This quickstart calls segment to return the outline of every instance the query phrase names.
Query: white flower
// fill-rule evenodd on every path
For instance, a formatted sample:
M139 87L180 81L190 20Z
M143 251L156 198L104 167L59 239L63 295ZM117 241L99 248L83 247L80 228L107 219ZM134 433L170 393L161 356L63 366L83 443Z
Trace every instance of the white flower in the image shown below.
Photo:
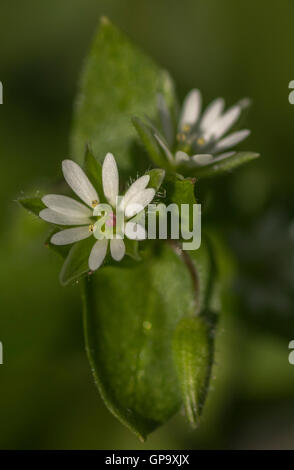
M100 267L105 258L110 240L110 252L113 259L119 261L125 256L125 244L123 240L124 234L133 239L146 239L145 229L135 221L129 220L144 209L154 198L155 192L154 188L147 188L151 176L145 175L136 180L129 188L124 196L119 199L119 177L116 162L113 155L108 153L104 160L102 168L102 181L104 195L109 204L100 204L100 199L96 190L80 166L71 160L65 160L61 163L65 180L75 193L84 203L79 202L72 198L66 196L50 194L43 197L42 201L48 207L40 212L39 216L45 221L59 225L72 226L54 234L51 239L51 243L57 245L65 245L74 243L92 236L97 238L89 257L89 268L94 271ZM117 225L117 217L121 214L125 226L123 230ZM115 206L119 200L119 211Z
M237 131L230 134L226 135L229 130L238 120L243 110L249 105L249 99L244 99L224 112L225 103L223 99L219 98L213 101L205 110L201 116L202 99L200 91L195 89L188 93L183 104L176 127L173 124L173 120L169 109L164 99L161 95L158 98L158 106L163 133L163 136L155 129L155 136L158 142L164 151L167 158L171 164L176 166L186 161L191 161L197 165L206 165L213 161L227 158L235 153L226 151L238 144L246 138L251 132L247 129Z

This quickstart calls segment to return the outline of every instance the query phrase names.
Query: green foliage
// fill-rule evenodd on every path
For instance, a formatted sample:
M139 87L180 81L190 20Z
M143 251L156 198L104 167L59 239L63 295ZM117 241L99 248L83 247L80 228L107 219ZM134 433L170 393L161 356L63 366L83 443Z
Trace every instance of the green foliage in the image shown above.
M146 113L151 116L156 116L156 94L161 91L169 103L173 97L173 86L169 75L158 67L153 61L139 50L107 19L103 18L89 54L87 58L81 81L81 86L76 103L72 136L72 153L77 162L82 163L86 145L90 142L93 153L101 161L107 152L111 152L115 155L120 169L126 173L138 171L139 157L139 151L133 147L135 134L130 118L134 115L142 116Z
M172 339L178 323L185 316L192 316L197 309L193 279L185 262L168 244L161 245L155 243L152 250L148 250L142 263L137 263L129 267L106 267L95 274L90 280L84 282L84 314L87 351L97 385L106 404L113 414L143 439L176 412L181 405L181 378L178 380L173 357ZM200 331L202 336L205 344L204 332ZM195 374L201 373L196 369Z
M82 276L89 272L88 260L91 249L95 241L94 237L90 237L90 238L80 241L72 246L66 258L61 270L59 278L62 285L66 285L74 281L77 281Z
M117 418L142 439L166 421L184 405L188 419L193 427L198 424L207 393L213 358L214 331L216 315L211 313L217 302L217 292L214 288L215 268L212 245L206 238L198 251L182 251L178 242L145 242L140 254L138 242L125 239L126 253L131 258L116 264L108 255L105 265L82 282L86 347L96 383L107 407ZM148 126L139 118L130 119L134 114L155 116L156 92L164 93L172 108L175 104L172 83L167 74L160 69L107 20L103 19L86 63L76 107L72 137L73 158L84 163L84 169L99 195L101 202L106 202L103 191L101 162L107 152L115 153L120 168L129 175L140 170L143 157L135 143L135 128L154 163L160 167L147 172L150 176L149 186L157 191L162 187L161 195L165 203L189 204L191 222L195 200L195 183L197 178L212 176L227 171L258 156L252 153L238 153L228 158L200 167L188 163L176 169L172 169ZM61 284L66 285L78 280L89 272L88 258L95 239L91 237L68 247L52 247L50 239L46 242L65 259L60 275ZM39 198L19 200L23 207L37 215L44 206ZM187 222L181 217L182 227Z
M150 188L156 189L154 190L156 191L160 190L158 189L160 188L165 176L165 171L161 169L153 169L146 173L150 176L150 180L148 186Z
M32 197L28 198L20 198L16 201L29 212L34 215L40 216L39 215L40 211L44 209L46 207L44 203L42 201L40 197Z
M84 169L89 179L95 188L99 196L100 202L103 203L107 202L107 201L104 195L102 179L102 167L101 165L94 156L88 145L87 144L86 151L84 161Z

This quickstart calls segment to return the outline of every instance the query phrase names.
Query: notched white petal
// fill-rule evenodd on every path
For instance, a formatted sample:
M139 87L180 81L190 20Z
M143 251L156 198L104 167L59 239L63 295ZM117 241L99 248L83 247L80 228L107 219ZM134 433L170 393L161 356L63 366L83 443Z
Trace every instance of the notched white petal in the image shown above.
M140 224L130 221L126 223L125 228L125 234L129 239L134 240L144 240L147 238L147 234L145 228L140 225Z
M110 153L108 153L105 158L103 163L102 170L102 176L103 188L105 196L111 205L115 207L116 201L116 197L118 196L119 182L119 178L117 166L114 156Z
M94 201L99 202L99 198L97 193L95 189L82 169L78 164L71 160L64 160L62 163L62 168L65 180L71 188L85 203L91 207Z
M125 253L125 245L123 240L118 238L114 239L111 239L110 244L110 249L111 255L114 260L119 261L124 257Z
M59 225L81 225L90 224L92 220L88 217L84 216L76 216L63 214L52 210L53 209L46 208L48 209L44 209L39 213L39 217L48 222Z
M213 159L213 156L210 154L199 154L192 156L192 160L198 164L199 165L205 165L211 163Z
M211 128L208 129L208 138L212 138L216 140L223 136L233 125L238 119L240 115L241 111L241 107L237 105L231 108L223 114L220 118L215 121Z
M98 240L94 245L91 251L89 258L89 266L90 270L94 271L98 269L102 264L105 258L107 250L108 242L107 238L102 240Z
M186 125L190 126L194 125L197 121L201 111L202 100L200 90L194 89L189 92L184 101L180 118L179 125L180 132Z
M225 102L223 98L218 98L211 102L210 104L206 109L204 112L200 122L200 128L202 132L206 132L221 115L223 111L225 104Z
M134 195L129 202L125 209L125 215L128 219L129 218L135 215L145 208L153 199L155 195L155 190L152 188L148 188Z
M126 192L126 193L121 202L120 206L123 211L129 202L136 194L140 192L146 188L150 180L150 176L148 175L143 175L143 176L139 178L130 186Z
M81 227L77 227L63 230L53 235L50 240L52 244L57 245L66 245L74 243L87 238L91 236L92 234L89 230L89 226L85 226Z
M182 151L177 151L175 155L175 159L177 163L180 163L184 161L189 161L190 159L189 155L186 153Z
M53 210L62 214L74 216L82 216L91 217L92 213L91 209L83 204L73 199L73 198L61 195L49 194L42 198L43 203L49 208Z
M224 150L235 145L236 145L241 142L249 136L250 132L250 130L245 129L233 133L224 138L217 142L213 150L215 152L223 151Z

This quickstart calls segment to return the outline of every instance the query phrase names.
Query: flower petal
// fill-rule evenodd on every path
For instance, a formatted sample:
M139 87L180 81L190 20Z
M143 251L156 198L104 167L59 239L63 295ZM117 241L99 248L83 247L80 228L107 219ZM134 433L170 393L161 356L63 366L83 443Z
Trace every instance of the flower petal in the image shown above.
M216 140L224 135L232 125L236 122L240 115L241 111L241 106L237 105L230 108L230 109L214 122L210 129L207 130L207 134L204 138L208 139L212 138Z
M177 163L181 163L183 161L189 161L190 159L189 155L186 153L182 151L177 151L175 155L175 159Z
M119 182L119 178L117 166L114 156L110 153L108 153L105 158L103 163L102 170L102 176L103 188L105 196L111 205L114 206L116 205L116 197L118 196Z
M128 204L125 209L125 216L128 218L132 217L138 213L146 207L153 199L155 195L155 190L152 188L148 188L136 194L129 200Z
M139 178L129 187L124 196L121 202L120 206L123 211L125 207L126 207L129 202L136 194L140 192L146 188L150 180L150 176L148 175L143 175L143 176Z
M61 195L49 194L42 198L43 203L49 208L59 213L72 216L77 216L92 217L92 211L87 207L83 204L73 199L73 198Z
M48 209L44 209L39 213L39 217L48 222L59 225L84 225L89 224L91 223L91 219L85 216L76 216L65 214L60 213L52 210L53 209L46 208Z
M124 257L125 253L125 246L124 241L118 238L116 239L111 239L110 244L110 249L112 257L115 261L119 261Z
M227 152L220 154L215 158L214 157L214 162L216 162L222 160L231 156L235 154L237 152L231 151L233 152Z
M87 238L91 236L92 234L89 230L88 226L82 226L84 227L79 227L67 229L61 231L53 235L50 240L52 244L57 245L64 245L71 244L76 242Z
M164 151L166 155L168 160L172 163L174 163L174 158L171 152L167 146L160 137L156 134L154 136L158 142L161 147Z
M201 110L201 104L202 100L200 90L194 89L189 92L184 101L180 118L179 123L179 130L181 131L184 126L186 125L190 126L194 125L197 121Z
M217 142L213 150L213 152L217 152L221 151L238 144L246 138L247 138L250 133L250 130L245 129L232 133L226 137L221 140Z
M64 160L62 163L62 168L65 180L71 188L88 206L92 207L93 201L99 201L98 195L95 189L82 169L78 164L71 160Z
M200 124L200 128L202 132L205 132L210 129L208 128L216 121L214 120L218 119L223 111L225 103L223 98L218 98L211 102L210 104L206 109L201 119Z
M98 269L100 267L104 260L106 255L108 243L108 239L104 239L102 240L98 240L94 245L91 251L89 258L89 266L90 270L94 271Z
M210 154L198 154L191 157L193 161L200 165L205 165L209 163L213 160L213 156Z
M134 240L145 240L147 237L146 231L144 227L137 223L130 221L126 223L125 228L125 233L128 238Z

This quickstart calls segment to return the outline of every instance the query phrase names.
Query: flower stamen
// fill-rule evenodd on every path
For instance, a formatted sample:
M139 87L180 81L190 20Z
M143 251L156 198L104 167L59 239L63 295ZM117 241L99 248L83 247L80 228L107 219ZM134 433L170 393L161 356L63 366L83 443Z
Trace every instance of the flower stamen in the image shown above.
M206 142L204 138L202 137L201 137L197 139L197 143L198 145L203 146Z

